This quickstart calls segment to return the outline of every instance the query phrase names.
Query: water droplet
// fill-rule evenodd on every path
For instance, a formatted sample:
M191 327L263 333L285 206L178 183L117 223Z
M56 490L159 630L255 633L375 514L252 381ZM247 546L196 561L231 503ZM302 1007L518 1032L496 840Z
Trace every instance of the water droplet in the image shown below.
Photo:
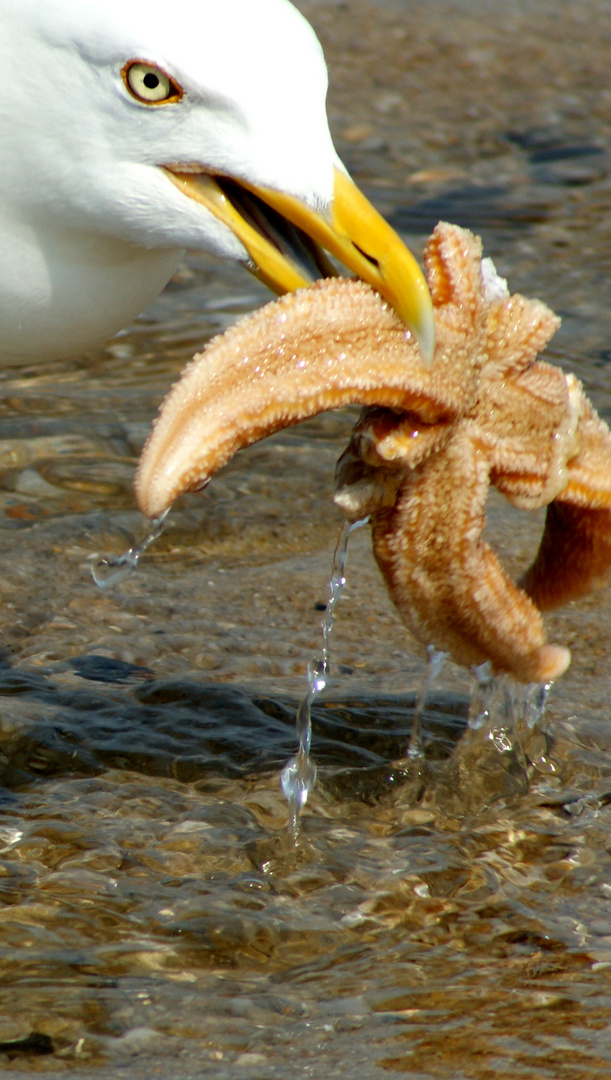
M449 654L438 650L433 646L427 646L428 661L424 679L414 709L411 735L407 753L409 759L418 759L423 757L422 738L422 716L425 706L427 697L433 687L434 683L441 673Z
M472 669L475 681L472 692L468 726L473 730L485 729L484 733L494 744L500 752L507 752L515 743L520 744L522 737L529 734L543 717L551 685L538 683L525 684L516 682L506 675L494 675L490 664L486 663Z
M92 569L92 576L95 583L99 588L104 589L116 584L123 580L135 570L143 553L162 533L166 516L170 510L166 510L160 517L153 519L151 531L138 546L128 549L122 556L115 556L111 555L101 558Z
M294 834L298 831L298 820L300 812L307 801L308 796L315 783L317 772L316 765L311 759L309 753L300 748L298 754L289 761L283 769L281 775L282 790L289 804L290 812L290 827Z
M490 716L489 701L494 678L490 662L486 661L480 665L472 667L472 672L475 682L471 695L471 699L468 722L471 729L476 730L480 728L488 721Z
M498 728L490 731L486 737L493 742L496 749L502 753L510 752L513 748L513 744L506 730L502 728Z

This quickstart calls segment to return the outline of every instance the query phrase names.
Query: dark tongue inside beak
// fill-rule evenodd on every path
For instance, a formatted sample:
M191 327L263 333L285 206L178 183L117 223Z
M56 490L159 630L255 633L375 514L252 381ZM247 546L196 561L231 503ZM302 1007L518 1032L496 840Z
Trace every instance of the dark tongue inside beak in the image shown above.
M254 193L246 189L234 180L216 175L215 180L222 192L245 220L262 235L303 274L304 278L310 283L321 278L336 277L338 273L324 250L304 231L287 220L284 216L267 204ZM263 272L253 264L247 264L252 273L261 278L269 285L269 281ZM273 291L278 291L278 285L271 284Z

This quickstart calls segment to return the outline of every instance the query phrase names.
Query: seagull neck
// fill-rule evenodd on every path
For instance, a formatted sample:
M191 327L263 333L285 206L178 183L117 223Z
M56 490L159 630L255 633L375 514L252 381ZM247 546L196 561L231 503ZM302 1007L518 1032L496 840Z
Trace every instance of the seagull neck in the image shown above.
M26 363L77 355L110 337L136 317L164 286L181 260L183 251L171 249L148 249L95 234L65 231L59 236L48 230L22 226L13 220L7 234L8 240L0 266L0 323L2 330L0 361L4 364Z

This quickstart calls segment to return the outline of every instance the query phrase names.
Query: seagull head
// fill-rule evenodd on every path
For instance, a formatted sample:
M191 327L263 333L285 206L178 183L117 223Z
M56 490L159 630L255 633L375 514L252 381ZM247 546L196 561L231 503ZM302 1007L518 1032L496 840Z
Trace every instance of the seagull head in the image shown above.
M348 177L334 150L326 117L327 72L321 48L311 27L287 0L184 0L174 8L159 0L0 0L0 60L9 90L0 103L0 229L3 239L0 267L0 358L22 360L75 354L107 338L137 314L167 281L186 250L202 250L241 261L276 292L290 291L334 272L329 255L379 290L404 319L429 356L434 342L432 308L423 276L408 250Z

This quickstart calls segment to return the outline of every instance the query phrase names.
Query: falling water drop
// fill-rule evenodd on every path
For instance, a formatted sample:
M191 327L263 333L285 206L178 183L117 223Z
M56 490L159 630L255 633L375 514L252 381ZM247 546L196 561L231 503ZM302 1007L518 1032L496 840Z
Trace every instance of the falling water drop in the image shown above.
M366 524L368 517L352 523L346 523L342 525L335 550L327 604L321 624L323 641L321 653L308 663L306 692L298 707L296 718L296 730L299 746L296 756L289 761L280 774L282 789L289 805L289 822L291 831L296 840L299 829L299 817L316 780L316 767L310 756L311 738L311 706L316 696L325 689L330 671L330 635L332 630L335 608L345 584L345 570L349 537L354 530Z
M421 687L414 709L411 734L407 752L407 757L411 760L423 758L422 735L422 717L428 696L435 682L439 677L449 654L438 650L433 646L427 646L428 663Z
M135 570L143 553L162 533L168 509L161 516L152 520L152 530L138 546L129 549L121 556L110 555L101 558L92 569L92 575L95 583L99 588L104 589L116 584L123 580Z
M474 683L472 688L468 722L470 728L477 731L486 724L490 718L494 696L497 691L497 687L490 662L485 662L472 668Z
M476 730L486 726L500 725L512 733L523 727L530 731L540 722L544 714L552 683L518 683L506 675L494 675L491 664L487 662L472 669L474 680L469 717L469 727Z
M541 720L544 714L552 685L551 683L531 683L526 685L513 683L512 688L512 709L515 720L523 722L528 730L532 730Z
M528 754L532 759L534 730L542 720L552 684L536 683L525 684L516 682L507 675L494 675L490 664L486 663L472 669L474 678L469 715L469 728L491 742L499 753L517 753L523 757L524 746L529 746ZM549 765L544 755L541 759L541 767Z

